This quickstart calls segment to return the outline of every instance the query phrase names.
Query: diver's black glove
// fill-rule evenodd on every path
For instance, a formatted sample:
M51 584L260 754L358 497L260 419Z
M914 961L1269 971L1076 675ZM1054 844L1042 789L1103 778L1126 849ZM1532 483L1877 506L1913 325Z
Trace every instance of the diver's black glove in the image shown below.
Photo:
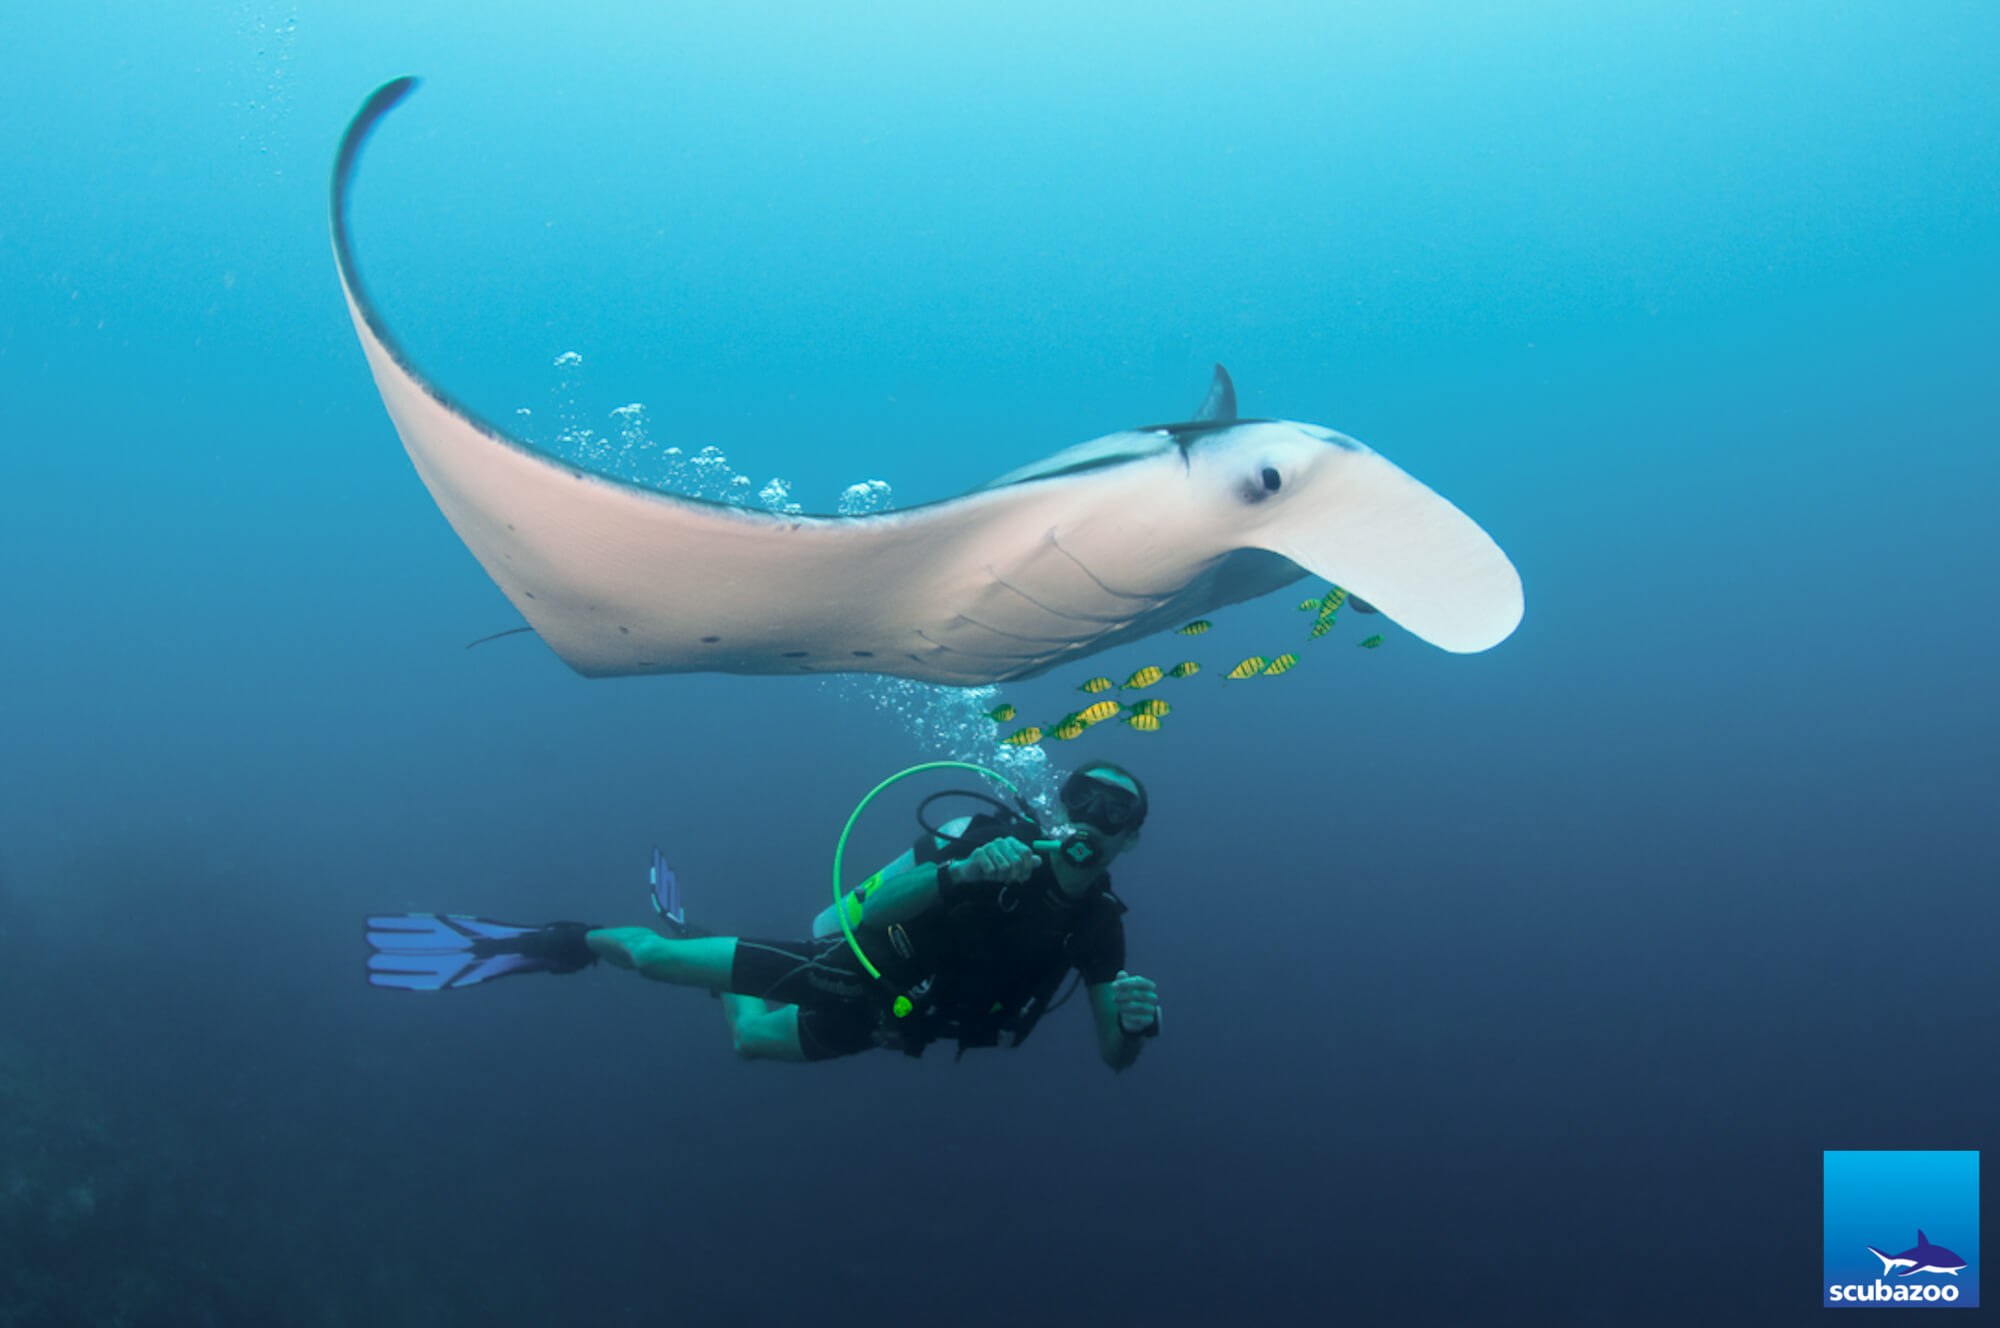
M520 955L537 961L540 972L565 973L575 972L596 963L598 958L585 939L593 927L581 922L564 921L547 924L534 931L513 937L480 939L470 949L475 956L484 957L506 954Z

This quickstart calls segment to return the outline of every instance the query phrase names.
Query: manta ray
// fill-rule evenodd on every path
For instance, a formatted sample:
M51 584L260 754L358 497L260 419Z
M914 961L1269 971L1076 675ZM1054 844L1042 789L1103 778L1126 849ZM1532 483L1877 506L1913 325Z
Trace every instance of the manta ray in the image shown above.
M375 90L345 129L332 172L330 218L335 261L351 317L382 400L416 470L454 531L529 625L564 662L586 677L710 671L770 675L869 672L960 687L1023 679L1316 575L1343 587L1419 638L1449 652L1483 652L1508 637L1524 613L1520 578L1497 544L1461 510L1358 441L1315 424L1238 417L1233 384L1218 365L1207 399L1192 420L1125 431L1066 449L955 498L856 517L775 513L654 490L578 467L482 419L428 379L391 333L360 279L347 205L361 152L378 123L418 85L404 77Z

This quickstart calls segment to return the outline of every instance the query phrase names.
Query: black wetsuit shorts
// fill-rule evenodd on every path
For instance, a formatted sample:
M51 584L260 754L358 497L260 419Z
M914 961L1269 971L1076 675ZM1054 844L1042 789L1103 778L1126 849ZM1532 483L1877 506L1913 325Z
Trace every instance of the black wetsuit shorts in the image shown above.
M740 938L736 945L729 988L735 993L798 1006L799 1041L807 1062L855 1054L880 1045L876 1034L881 1020L880 988L864 969L842 934L823 939L783 940Z

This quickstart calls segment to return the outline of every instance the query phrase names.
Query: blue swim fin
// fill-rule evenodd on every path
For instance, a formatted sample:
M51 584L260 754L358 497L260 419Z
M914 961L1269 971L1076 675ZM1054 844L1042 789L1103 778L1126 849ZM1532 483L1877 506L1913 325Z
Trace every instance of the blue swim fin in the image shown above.
M669 865L660 849L655 845L650 873L651 899L654 909L674 936L681 938L702 934L688 924L677 875Z
M572 973L597 961L584 939L590 928L582 923L564 922L538 926L524 926L463 915L415 913L369 917L366 937L374 952L368 958L368 980L372 986L425 992L466 987L517 974L540 972Z

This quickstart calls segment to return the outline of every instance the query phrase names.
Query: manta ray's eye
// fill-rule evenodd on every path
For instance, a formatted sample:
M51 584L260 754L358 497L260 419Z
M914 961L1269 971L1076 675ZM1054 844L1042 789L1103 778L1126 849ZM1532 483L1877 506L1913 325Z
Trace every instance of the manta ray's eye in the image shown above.
M1281 478L1276 469L1269 467L1264 467L1261 472L1262 483L1266 491L1274 493L1278 491L1281 485Z

